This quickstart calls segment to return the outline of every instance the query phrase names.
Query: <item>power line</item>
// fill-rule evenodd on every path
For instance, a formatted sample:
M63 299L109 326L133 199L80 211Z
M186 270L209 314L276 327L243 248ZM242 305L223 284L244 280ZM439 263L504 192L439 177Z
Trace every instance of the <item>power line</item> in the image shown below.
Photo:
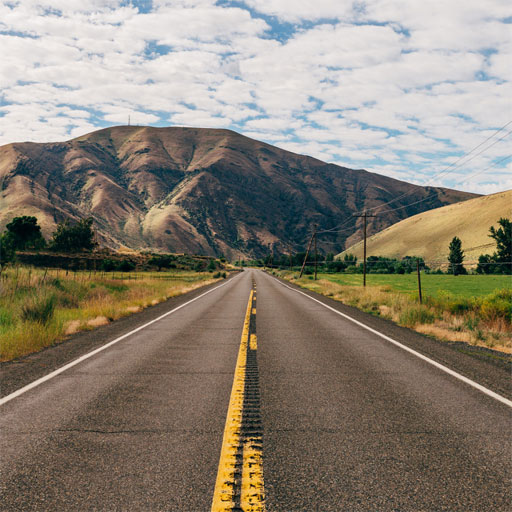
M507 132L505 135L472 157L465 162L460 164L456 168L452 169L451 168L470 155L479 148L502 131L509 125L512 124L511 120L486 139L468 152L457 159L457 160L429 178L426 182L418 186L426 186L433 180L444 174L452 172L461 166L464 165L499 142L512 133L512 131ZM394 202L413 193L413 191L411 190L389 201L374 207L368 208L367 211L372 211L378 208Z

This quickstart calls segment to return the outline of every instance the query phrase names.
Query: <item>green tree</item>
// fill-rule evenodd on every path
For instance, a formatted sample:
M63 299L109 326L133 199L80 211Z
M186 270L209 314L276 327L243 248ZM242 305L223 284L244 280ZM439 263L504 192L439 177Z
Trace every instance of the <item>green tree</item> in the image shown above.
M56 251L69 252L75 252L84 250L91 251L97 244L94 239L95 234L92 228L93 220L92 218L85 218L72 225L66 220L58 224L57 229L53 234L53 239L51 245L52 249Z
M7 263L13 260L15 255L14 246L13 248L12 240L8 237L6 233L2 234L4 235L0 235L0 269Z
M498 223L501 227L497 229L491 226L489 236L495 240L497 245L497 249L495 257L496 261L500 263L508 264L508 273L510 273L512 258L512 221L506 218L500 218Z
M450 264L449 273L452 273L453 275L466 274L466 270L462 263L464 259L464 252L461 247L462 244L460 239L455 236L450 243L449 248L449 253L448 260Z
M5 235L8 239L14 250L37 249L44 247L46 243L41 233L41 228L37 222L37 218L32 216L23 216L19 217L15 217L11 222L6 225L6 233Z
M343 261L348 265L346 266L356 265L357 261L357 257L354 255L350 253L346 254L345 253Z
M491 225L488 235L496 241L497 249L492 255L486 254L479 255L479 263L476 269L478 273L493 274L512 274L512 223L510 219L504 218L500 218L498 224L502 227L496 228Z

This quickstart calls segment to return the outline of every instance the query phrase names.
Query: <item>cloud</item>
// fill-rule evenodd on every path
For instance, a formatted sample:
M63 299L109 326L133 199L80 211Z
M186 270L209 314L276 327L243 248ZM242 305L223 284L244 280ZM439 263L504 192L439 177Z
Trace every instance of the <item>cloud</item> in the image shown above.
M0 43L3 55L0 64L0 144L20 140L48 141L61 140L116 123L126 123L129 115L136 124L204 126L230 128L288 149L356 168L365 168L420 183L482 142L509 121L512 90L510 23L512 7L506 0L433 0L429 2L404 2L400 0L317 1L297 0L247 0L240 2L205 0L155 0L141 3L116 0L12 0L0 4ZM504 158L511 139L503 139L467 163L464 168L440 178L439 184L485 190L510 186L508 179L498 173L507 168L503 163L464 182L464 178Z

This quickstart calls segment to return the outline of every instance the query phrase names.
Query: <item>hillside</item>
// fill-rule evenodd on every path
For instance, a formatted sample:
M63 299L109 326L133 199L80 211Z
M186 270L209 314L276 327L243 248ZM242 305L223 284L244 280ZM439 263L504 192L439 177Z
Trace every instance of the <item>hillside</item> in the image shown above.
M373 233L421 211L468 199L476 195L441 188L416 186L362 170L352 170L286 151L227 130L184 128L161 128L120 126L101 130L61 143L15 143L0 147L0 181L2 188L0 199L0 230L16 215L36 215L47 237L59 221L87 216L93 216L100 243L113 248L124 246L135 249L147 248L208 255L223 254L230 257L264 255L272 246L278 253L299 250L304 246L313 223L328 229L351 217L354 212L386 202L395 197L408 194L393 205L403 206L425 199L430 199L373 219L369 226L369 233ZM361 237L361 221L354 217L347 231L325 238L319 245L326 251L337 252Z
M401 258L405 256L422 256L426 261L443 263L447 262L449 242L456 236L461 239L467 262L476 262L480 254L495 252L495 243L488 235L491 224L497 227L497 220L501 217L512 218L512 190L480 197L463 202L446 206L416 215L401 221L368 238L367 243L367 255ZM340 254L353 253L359 258L363 258L363 243L359 242Z

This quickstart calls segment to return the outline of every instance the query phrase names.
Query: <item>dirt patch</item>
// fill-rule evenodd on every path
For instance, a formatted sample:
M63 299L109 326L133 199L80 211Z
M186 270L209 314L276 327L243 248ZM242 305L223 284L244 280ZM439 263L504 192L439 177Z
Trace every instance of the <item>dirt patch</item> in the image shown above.
M139 306L130 306L126 308L126 311L130 313L136 313L141 311L143 309Z
M74 334L80 330L81 321L79 320L73 320L66 323L64 330L65 335L70 335Z
M104 316L98 316L93 319L87 321L87 325L91 327L97 327L108 324L109 320Z

